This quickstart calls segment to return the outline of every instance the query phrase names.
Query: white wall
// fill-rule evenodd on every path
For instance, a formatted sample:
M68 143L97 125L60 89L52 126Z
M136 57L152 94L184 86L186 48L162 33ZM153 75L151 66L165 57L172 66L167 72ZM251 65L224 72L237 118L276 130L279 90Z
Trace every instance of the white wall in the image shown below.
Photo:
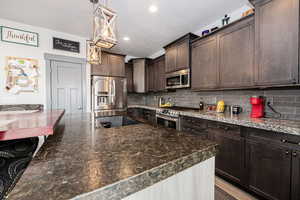
M6 26L39 33L39 41L40 39L39 47L34 47L22 45L3 42L0 41L0 104L42 104L46 105L46 91L45 86L46 82L45 78L46 76L45 71L46 63L45 65L44 53L48 53L68 56L82 58L86 58L86 42L87 38L80 37L43 28L27 25L3 19L0 19L0 26ZM23 93L16 95L8 94L5 90L5 73L4 69L5 65L5 56L12 56L28 58L37 59L39 62L40 72L39 87L39 91L36 93ZM80 54L57 50L52 50L52 37L57 37L61 38L80 42ZM87 84L88 88L87 92L88 111L90 106L89 104L90 100L90 92L89 85ZM89 83L90 73L90 67L91 66L87 65L87 82Z
M242 13L251 8L253 8L251 4L249 3L242 7L228 14L230 17L230 22L240 19L242 17ZM193 31L193 33L200 36L202 35L202 31L205 30L213 28L217 26L220 27L222 27L222 18L219 19L213 22L207 24L206 26L202 27L201 27L195 31ZM165 53L164 49L160 49L160 50L149 56L149 58L156 58L164 54Z

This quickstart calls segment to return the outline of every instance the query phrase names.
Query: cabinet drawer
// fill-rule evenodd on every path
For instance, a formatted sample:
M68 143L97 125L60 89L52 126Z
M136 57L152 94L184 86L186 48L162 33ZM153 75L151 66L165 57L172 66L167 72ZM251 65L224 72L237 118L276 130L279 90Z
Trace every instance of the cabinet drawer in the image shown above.
M288 146L293 148L300 149L300 136L296 136L283 133L258 129L250 128L245 128L246 137L249 139L254 140L260 140L268 142L275 143L282 146Z
M187 132L194 134L201 135L205 136L205 140L207 136L207 121L205 120L200 119L191 117L181 116L180 121L181 126L181 130Z
M228 134L228 136L235 136L240 137L241 135L241 127L236 125L229 124L218 122L210 121L209 120L207 124L208 128L208 131L214 134L218 134L219 133L224 134Z

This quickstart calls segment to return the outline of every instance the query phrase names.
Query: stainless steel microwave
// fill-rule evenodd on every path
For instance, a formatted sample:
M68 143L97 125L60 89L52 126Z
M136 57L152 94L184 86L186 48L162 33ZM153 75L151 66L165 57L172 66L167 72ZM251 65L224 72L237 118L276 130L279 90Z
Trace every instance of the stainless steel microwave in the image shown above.
M166 77L166 88L169 89L187 88L190 87L190 70L188 69L184 70L182 70L167 74Z

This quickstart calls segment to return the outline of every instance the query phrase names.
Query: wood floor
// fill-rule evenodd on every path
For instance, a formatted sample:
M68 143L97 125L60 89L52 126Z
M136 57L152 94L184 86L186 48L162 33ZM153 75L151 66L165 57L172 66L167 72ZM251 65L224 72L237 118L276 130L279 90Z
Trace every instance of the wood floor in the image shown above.
M236 187L222 179L218 177L216 177L215 180L215 200L257 200L257 199L245 192Z

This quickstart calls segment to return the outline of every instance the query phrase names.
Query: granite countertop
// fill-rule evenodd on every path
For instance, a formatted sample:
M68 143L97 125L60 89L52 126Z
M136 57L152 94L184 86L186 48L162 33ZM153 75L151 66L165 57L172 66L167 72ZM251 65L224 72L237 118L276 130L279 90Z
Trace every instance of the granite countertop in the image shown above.
M188 116L193 117L220 122L221 122L238 125L252 128L256 128L271 131L283 133L300 136L300 121L287 120L283 120L271 118L263 118L257 119L251 118L248 114L232 115L228 113L224 114L214 112L198 111L200 112L192 111L187 111L189 112L183 111L179 111L181 116ZM129 106L129 108L142 108L154 110L160 109L164 109L153 106L135 105L131 105L133 106Z
M54 129L64 114L65 110L54 110L50 111L0 111L0 141L10 140L40 136L50 135L54 133Z
M196 164L215 156L217 143L207 140L203 140L198 136L186 133L178 132L174 130L156 127L143 123L134 125L108 129L94 129L91 124L92 117L89 114L66 115L62 121L65 125L59 125L61 131L48 137L48 139L37 155L30 164L12 192L8 196L9 200L26 199L35 200L46 199L50 200L77 199L118 200L152 185Z

